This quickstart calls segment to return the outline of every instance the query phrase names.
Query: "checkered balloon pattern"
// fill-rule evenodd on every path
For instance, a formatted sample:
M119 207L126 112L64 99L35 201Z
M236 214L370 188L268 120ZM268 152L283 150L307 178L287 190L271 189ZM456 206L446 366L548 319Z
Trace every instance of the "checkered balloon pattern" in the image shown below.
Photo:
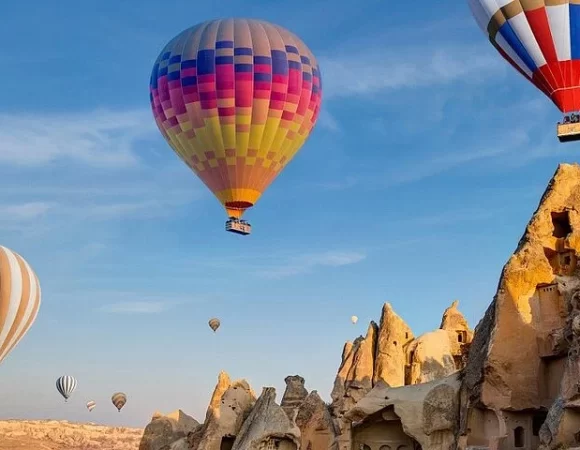
M303 42L293 34L279 26L262 21L241 19L211 20L185 30L167 44L155 62L150 79L150 99L154 117L159 129L174 151L197 174L224 206L229 216L240 218L247 208L253 206L265 190L301 148L313 129L320 111L321 99L321 77L316 59Z
M580 0L467 0L477 22L495 48L510 64L554 102L557 107L564 113L580 110Z

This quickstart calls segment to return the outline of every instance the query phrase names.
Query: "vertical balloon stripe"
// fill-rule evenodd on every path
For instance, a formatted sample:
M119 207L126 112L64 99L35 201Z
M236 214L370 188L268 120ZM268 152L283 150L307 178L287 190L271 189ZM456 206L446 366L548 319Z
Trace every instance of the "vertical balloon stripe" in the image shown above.
M40 287L37 277L27 262L18 254L0 245L0 363L20 341L32 325L37 315L41 300Z
M299 38L282 28L262 21L238 19L227 19L206 22L186 30L176 37L162 50L153 67L150 84L150 101L157 126L172 148L202 180L224 205L230 215L241 216L245 209L252 206L303 144L314 126L320 109L321 85L316 59Z
M69 398L75 390L77 386L77 380L71 376L65 375L57 379L56 383L56 387L58 391L65 399L65 400Z
M580 4L570 4L569 7L570 31L570 36L571 48L572 60L580 59Z
M561 4L563 5L551 6L546 7L547 14L558 60L563 61L570 60L572 56L571 50L570 29L570 4Z
M476 22L489 36L491 42L502 56L551 99L562 112L580 111L580 3L563 0L467 0Z

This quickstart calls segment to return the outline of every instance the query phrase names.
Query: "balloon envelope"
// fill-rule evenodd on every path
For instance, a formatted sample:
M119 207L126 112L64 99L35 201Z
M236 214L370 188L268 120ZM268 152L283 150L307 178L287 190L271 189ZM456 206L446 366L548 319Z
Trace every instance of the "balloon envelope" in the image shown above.
M57 391L65 398L65 401L70 397L75 390L77 386L77 380L71 376L65 375L57 379L56 384Z
M95 408L96 404L97 403L93 401L89 401L86 406L89 411L89 412L93 410Z
M208 323L210 327L214 332L219 328L221 324L220 320L216 318L211 318Z
M0 245L0 363L20 341L33 324L37 316L41 301L41 291L38 278L27 262L18 254Z
M111 399L113 404L118 409L119 413L120 411L126 403L127 401L127 395L121 392L118 392L113 394Z
M356 324L358 321L358 317L356 316L352 316L351 318L351 322L354 324Z
M467 0L477 22L498 52L517 70L553 101L563 113L580 110L580 34L577 30L580 25L580 6L567 0L551 2L522 0L507 1L483 0Z
M319 67L315 57L299 38L284 28L262 21L236 18L204 22L180 33L163 48L154 65L150 81L150 101L157 126L173 150L206 185L224 206L229 217L241 217L246 209L254 205L265 190L301 148L314 126L320 111L321 99L321 81Z

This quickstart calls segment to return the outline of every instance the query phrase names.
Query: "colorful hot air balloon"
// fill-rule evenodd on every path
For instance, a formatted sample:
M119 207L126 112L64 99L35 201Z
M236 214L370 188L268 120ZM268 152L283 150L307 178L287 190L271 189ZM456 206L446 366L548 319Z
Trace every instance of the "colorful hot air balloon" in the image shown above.
M250 234L249 223L240 220L245 211L256 203L262 194L303 145L314 126L319 114L321 102L321 80L318 64L312 53L298 37L281 27L263 21L242 19L225 19L205 22L183 31L169 42L158 56L153 68L150 83L150 101L157 126L174 151L207 186L223 205L230 219L226 224L226 230L241 234Z
M123 407L126 404L127 400L127 395L121 392L118 392L113 394L111 399L113 404L118 409L119 413Z
M580 34L577 30L580 25L580 3L568 0L541 1L521 0L467 0L477 22L501 56L548 97L564 114L580 110ZM561 141L580 140L580 116L573 114L572 121L568 116L558 127L558 136Z
M90 401L88 402L87 402L86 406L90 413L95 407L96 405L96 402L94 401Z
M353 315L351 318L351 322L354 324L356 324L358 321L358 317Z
M210 327L214 332L215 333L220 326L221 324L220 320L216 318L211 318L208 323Z
M0 245L0 363L20 341L33 324L37 316L41 301L41 291L38 278L27 262L18 254Z
M75 390L77 386L77 380L71 376L65 375L57 379L56 384L56 388L60 394L65 398L65 403Z

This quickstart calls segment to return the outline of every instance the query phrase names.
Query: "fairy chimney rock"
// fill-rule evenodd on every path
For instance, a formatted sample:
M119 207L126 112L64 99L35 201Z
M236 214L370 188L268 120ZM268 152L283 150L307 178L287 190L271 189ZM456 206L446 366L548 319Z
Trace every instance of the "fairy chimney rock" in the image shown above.
M281 402L281 406L284 410L290 419L292 419L295 411L302 403L308 395L308 392L305 387L305 382L304 378L298 375L288 376L285 378L286 388Z
M405 383L405 361L406 363L405 347L414 337L411 329L402 318L395 313L392 307L389 303L385 303L383 307L377 339L376 354L374 364L373 385L379 381L383 381L392 387L403 386Z

